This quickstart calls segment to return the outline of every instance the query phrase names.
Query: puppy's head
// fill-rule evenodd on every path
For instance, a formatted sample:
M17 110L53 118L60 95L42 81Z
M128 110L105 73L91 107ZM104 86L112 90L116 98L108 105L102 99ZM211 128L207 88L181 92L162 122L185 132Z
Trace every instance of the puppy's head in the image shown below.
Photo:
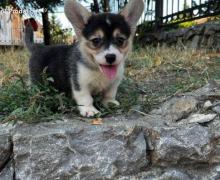
M118 67L119 65L124 63L128 53L131 49L132 45L132 41L135 31L137 23L143 11L144 5L142 0L131 0L122 11L118 14L107 13L97 14L92 14L85 8L75 0L67 0L65 4L65 14L72 24L78 37L80 44L80 48L81 52L86 58L91 65L98 67L109 79L113 79L116 76Z

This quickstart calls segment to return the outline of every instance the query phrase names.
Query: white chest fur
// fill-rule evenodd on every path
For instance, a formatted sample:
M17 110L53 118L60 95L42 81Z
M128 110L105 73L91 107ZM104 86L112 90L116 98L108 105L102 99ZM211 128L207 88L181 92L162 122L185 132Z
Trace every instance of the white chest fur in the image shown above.
M79 64L78 67L78 78L80 86L84 86L88 88L89 88L90 92L95 93L95 94L104 90L108 88L116 81L117 81L122 78L124 69L123 65L119 66L117 74L115 79L111 80L110 80L106 77L104 75L101 71L95 71L88 68L82 64Z

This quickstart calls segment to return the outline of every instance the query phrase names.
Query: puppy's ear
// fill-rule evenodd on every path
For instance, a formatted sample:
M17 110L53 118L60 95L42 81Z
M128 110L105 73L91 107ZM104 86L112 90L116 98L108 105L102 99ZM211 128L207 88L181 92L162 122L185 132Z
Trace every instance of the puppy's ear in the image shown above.
M72 24L76 33L76 34L79 38L81 36L81 32L88 20L88 19L91 15L91 13L79 3L75 0L66 0L64 9L65 13L65 14L69 20Z
M130 0L128 4L125 7L125 8L119 13L123 16L130 26L132 30L132 34L133 33L135 32L137 23L143 12L144 8L144 4L143 0Z

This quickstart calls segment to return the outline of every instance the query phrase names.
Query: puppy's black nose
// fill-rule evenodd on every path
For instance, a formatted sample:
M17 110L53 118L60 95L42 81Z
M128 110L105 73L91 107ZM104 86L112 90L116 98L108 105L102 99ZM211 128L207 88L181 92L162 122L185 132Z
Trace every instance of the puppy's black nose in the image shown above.
M114 63L116 59L116 55L114 54L108 54L104 57L106 58L106 62L109 64L110 64Z

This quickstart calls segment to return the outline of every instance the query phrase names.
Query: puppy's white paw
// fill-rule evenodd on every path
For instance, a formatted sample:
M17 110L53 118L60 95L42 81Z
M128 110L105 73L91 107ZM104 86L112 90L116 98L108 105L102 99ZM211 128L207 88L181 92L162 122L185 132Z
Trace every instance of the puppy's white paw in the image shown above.
M99 113L101 113L93 106L79 106L79 110L81 115L85 117L91 117Z
M111 99L104 99L102 102L105 107L106 107L110 104L112 104L116 106L119 106L120 104L117 100Z

